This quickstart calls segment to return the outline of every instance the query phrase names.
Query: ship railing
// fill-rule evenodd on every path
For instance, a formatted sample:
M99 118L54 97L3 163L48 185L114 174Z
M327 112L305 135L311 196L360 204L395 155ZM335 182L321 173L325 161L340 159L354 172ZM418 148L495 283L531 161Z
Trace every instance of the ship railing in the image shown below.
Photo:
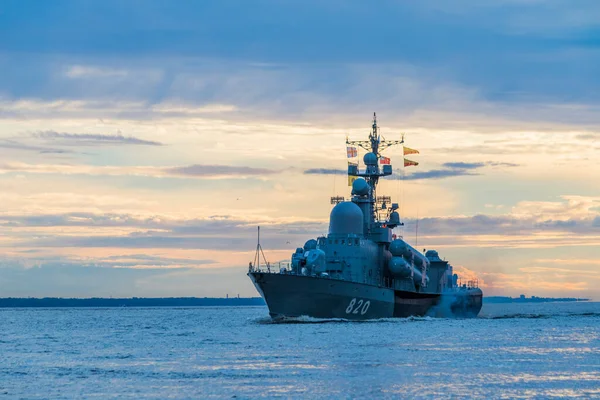
M457 287L457 289L462 290L466 290L479 288L479 284L478 279L463 281L459 279Z
M286 261L279 261L274 263L270 263L268 262L264 264L254 265L251 261L249 264L248 272L252 272L275 273L291 273L291 263Z

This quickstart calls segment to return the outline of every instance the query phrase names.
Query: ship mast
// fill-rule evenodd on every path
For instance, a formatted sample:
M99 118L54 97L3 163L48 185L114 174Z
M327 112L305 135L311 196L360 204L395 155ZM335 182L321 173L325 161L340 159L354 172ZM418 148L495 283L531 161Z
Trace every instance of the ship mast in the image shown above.
M262 247L260 243L260 226L258 226L257 229L257 243L255 255L254 260L254 264L250 263L251 270L253 265L255 269L260 269L261 255L262 253L262 258L267 268L268 272L270 272L270 264L267 260L264 254Z
M389 141L382 137L377 124L376 113L374 113L373 118L372 129L369 135L369 139L361 141L351 141L346 138L346 144L351 145L358 146L364 149L368 152L365 156L365 168L364 172L359 172L357 168L353 168L349 166L348 173L351 176L357 176L365 178L371 189L368 196L368 201L371 205L370 209L371 222L375 222L377 218L377 210L375 206L379 199L376 195L376 188L380 177L384 176L388 176L392 174L392 170L391 165L385 165L381 171L379 161L381 155L381 151L389 147L396 145L402 145L404 142L404 137L400 140L393 140ZM390 200L387 196L384 200L382 197L382 203Z

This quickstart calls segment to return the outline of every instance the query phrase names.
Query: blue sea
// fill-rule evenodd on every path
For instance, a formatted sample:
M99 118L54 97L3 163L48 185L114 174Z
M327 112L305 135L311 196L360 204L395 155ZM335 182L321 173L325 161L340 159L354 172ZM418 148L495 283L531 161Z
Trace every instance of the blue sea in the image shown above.
M545 303L541 304L486 304L478 319L446 319L424 318L388 319L369 322L324 321L304 319L294 323L271 323L265 307L180 308L0 309L0 398L46 399L99 398L148 398L152 399L181 398L209 399L292 398L538 398L564 397L600 398L600 303Z

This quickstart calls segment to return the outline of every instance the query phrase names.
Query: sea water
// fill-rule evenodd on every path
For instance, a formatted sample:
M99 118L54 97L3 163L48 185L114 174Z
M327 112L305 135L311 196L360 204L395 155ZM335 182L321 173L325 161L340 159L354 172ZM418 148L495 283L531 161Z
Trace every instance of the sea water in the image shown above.
M157 398L364 398L497 398L600 397L600 303L575 303L511 304L486 304L477 319L446 319L424 318L389 319L366 322L328 321L305 319L291 323L271 323L266 307L178 308L128 308L0 309L0 398Z

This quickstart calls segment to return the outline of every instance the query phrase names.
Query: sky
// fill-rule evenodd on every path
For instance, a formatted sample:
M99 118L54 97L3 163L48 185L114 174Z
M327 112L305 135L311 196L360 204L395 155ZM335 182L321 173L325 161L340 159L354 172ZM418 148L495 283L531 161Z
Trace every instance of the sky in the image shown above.
M253 1L63 0L52 1L4 0L0 6L0 297L257 296L245 273L256 248L256 226L261 226L262 245L270 262L285 260L308 239L327 233L331 195L350 197L346 179L346 137L365 140L375 111L384 138L397 141L404 133L407 147L418 149L418 166L403 169L401 148L386 149L397 174L379 187L398 202L405 225L396 232L415 246L437 250L466 277L478 279L486 295L526 295L600 298L600 77L600 3L594 0L339 1Z

